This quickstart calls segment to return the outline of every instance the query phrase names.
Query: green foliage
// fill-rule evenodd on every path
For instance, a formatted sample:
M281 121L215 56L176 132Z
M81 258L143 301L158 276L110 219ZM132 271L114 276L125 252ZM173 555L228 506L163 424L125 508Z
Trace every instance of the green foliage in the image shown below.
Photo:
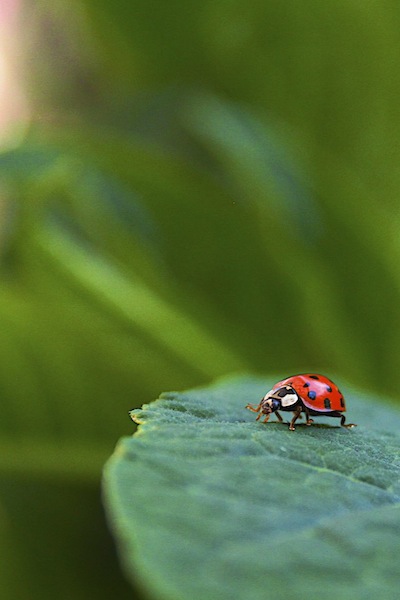
M334 372L363 387L398 397L400 271L399 266L399 114L400 10L392 1L310 0L300 3L266 0L144 1L42 0L24 5L22 30L10 33L15 57L26 54L23 87L30 83L31 127L21 144L0 155L0 387L2 407L0 426L0 529L9 564L0 571L1 587L8 599L103 598L131 596L118 571L100 507L98 484L102 465L120 434L130 433L128 410L158 396L161 389L187 389L231 372ZM92 562L84 569L84 554Z
M139 426L137 434L121 441L104 471L105 499L127 574L136 578L153 597L165 600L205 600L210 598L247 600L320 599L322 593L328 600L363 599L372 595L394 600L398 593L398 569L399 503L400 413L380 400L364 397L354 392L346 393L350 418L359 424L358 430L347 430L328 424L298 425L294 433L280 423L262 424L243 408L248 401L256 402L272 382L253 378L237 378L220 382L212 387L162 395L159 400L132 413ZM336 425L338 420L324 418L324 422Z

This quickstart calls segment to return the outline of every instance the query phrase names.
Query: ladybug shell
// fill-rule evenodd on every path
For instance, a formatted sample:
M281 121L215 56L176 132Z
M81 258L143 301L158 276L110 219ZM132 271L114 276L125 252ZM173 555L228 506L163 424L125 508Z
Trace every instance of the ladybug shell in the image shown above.
M333 411L343 412L346 410L345 403L343 396L336 385L329 379L323 375L315 374L302 374L286 378L274 385L273 390L286 385L290 385L296 392L305 406L317 412L326 413Z

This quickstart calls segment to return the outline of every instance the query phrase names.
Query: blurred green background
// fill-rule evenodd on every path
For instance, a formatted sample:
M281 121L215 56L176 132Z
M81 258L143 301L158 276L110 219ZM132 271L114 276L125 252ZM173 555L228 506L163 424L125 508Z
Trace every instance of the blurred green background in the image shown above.
M400 5L392 0L360 2L356 0L208 0L36 1L11 0L0 3L0 245L1 259L0 332L0 387L2 403L0 468L1 590L7 600L135 598L120 572L100 502L101 469L119 437L134 431L127 410L156 398L160 392L206 384L217 376L236 371L285 374L319 370L337 379L396 398L400 323Z

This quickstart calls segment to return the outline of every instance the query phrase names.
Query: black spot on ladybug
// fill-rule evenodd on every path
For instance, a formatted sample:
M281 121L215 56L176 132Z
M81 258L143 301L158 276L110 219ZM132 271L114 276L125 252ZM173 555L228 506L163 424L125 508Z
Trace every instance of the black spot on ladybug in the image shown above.
M325 398L324 401L324 406L325 408L330 409L331 407L331 403L329 398Z
M342 406L344 409L345 405L344 400L342 396L340 399L341 408Z
M310 375L309 377L315 380L319 380L319 377L316 375Z
M315 400L316 396L317 395L315 391L311 391L307 393L309 394L308 395L309 399L314 400Z
M309 383L305 383L303 386L305 388L307 388L311 385Z
M332 388L328 385L326 386L327 388L327 390L329 393L332 392Z

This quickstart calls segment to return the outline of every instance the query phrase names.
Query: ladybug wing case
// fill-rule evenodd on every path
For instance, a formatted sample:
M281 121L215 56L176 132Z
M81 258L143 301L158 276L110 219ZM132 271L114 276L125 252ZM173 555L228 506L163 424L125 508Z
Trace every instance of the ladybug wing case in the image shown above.
M290 385L297 393L306 407L314 411L321 412L345 412L346 408L343 396L336 385L330 380L324 376L313 374L305 374L291 377L279 382L274 388L284 385Z

